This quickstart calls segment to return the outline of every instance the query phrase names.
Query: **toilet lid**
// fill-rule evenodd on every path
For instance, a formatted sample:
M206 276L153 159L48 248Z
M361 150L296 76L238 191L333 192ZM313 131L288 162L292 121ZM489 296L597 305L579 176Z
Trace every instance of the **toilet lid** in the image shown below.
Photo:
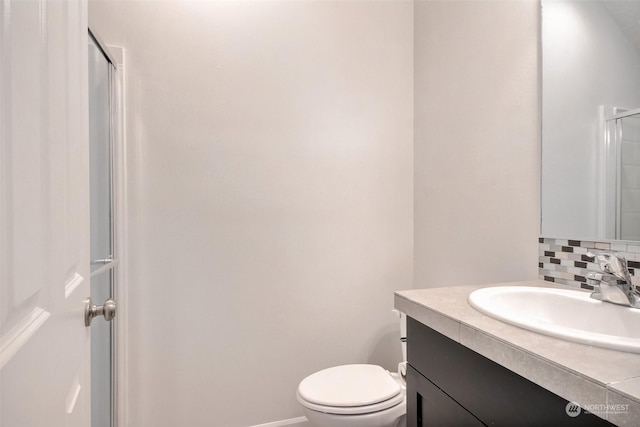
M349 407L371 405L388 400L400 394L401 388L388 372L378 365L359 364L346 365L329 368L315 373L305 378L300 384L298 390L299 396L308 402L319 405L337 407Z

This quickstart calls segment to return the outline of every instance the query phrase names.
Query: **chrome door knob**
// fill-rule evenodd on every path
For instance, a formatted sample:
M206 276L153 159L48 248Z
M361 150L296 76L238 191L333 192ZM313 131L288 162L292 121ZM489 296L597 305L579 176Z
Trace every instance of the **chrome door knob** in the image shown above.
M91 298L87 298L86 302L84 314L85 324L86 327L89 327L94 317L100 316L104 316L106 321L111 321L116 315L116 302L111 299L107 299L104 303L104 305L99 306L92 304Z

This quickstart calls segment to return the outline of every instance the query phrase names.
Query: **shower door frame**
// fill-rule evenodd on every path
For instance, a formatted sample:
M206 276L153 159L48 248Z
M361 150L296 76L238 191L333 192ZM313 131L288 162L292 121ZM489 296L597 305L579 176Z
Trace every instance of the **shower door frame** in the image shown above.
M121 362L125 360L123 343L126 335L126 319L125 264L123 260L126 248L125 243L126 223L124 214L126 201L125 171L124 92L124 49L106 45L96 31L89 25L88 30L89 38L93 40L104 55L109 65L109 123L110 133L109 138L111 161L110 169L111 233L112 261L91 272L91 277L97 276L107 270L111 270L112 274L111 296L117 303L117 316L111 324L110 340L111 344L110 354L111 384L110 400L111 406L109 410L111 419L110 426L115 427L125 424L121 409L125 409L125 401L126 390L122 379L127 367ZM101 300L93 303L102 304Z

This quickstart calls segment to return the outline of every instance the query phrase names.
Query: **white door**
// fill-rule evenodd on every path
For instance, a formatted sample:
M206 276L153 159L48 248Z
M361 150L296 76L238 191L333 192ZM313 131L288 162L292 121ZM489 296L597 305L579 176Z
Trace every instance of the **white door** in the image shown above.
M89 373L90 331L84 324L84 300L89 294L89 171L87 99L87 6L84 0L47 1L43 0L0 0L0 346L0 426L5 427L90 426L90 398Z

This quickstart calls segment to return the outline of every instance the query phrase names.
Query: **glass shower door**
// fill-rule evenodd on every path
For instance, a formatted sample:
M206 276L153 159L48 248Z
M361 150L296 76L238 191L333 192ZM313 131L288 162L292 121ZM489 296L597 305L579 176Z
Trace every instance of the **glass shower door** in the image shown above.
M106 301L115 297L114 290L115 271L118 262L114 249L114 226L112 108L112 86L111 82L113 67L99 44L90 32L88 53L89 71L89 135L90 157L90 213L91 299L93 304L102 305ZM94 318L91 325L91 427L113 427L115 423L115 390L114 386L115 370L115 322L105 320L106 316Z

